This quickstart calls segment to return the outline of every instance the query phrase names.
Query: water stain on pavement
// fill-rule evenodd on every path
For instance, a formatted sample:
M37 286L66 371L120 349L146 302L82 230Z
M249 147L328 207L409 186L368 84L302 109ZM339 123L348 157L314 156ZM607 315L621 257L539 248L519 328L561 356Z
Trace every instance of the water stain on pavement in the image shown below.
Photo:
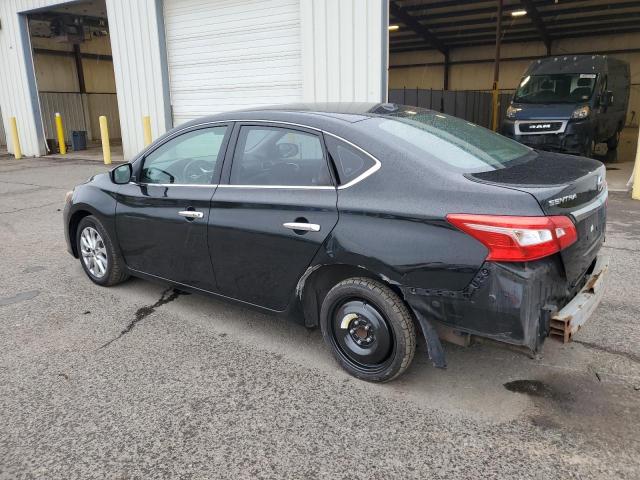
M0 306L5 306L21 302L30 300L36 297L40 292L40 290L33 290L29 291L21 292L11 297L0 297Z
M559 391L551 387L550 385L538 380L516 380L514 381L505 383L504 386L507 390L518 393L523 393L533 397L544 398L559 401L567 401L571 399L569 394L559 392Z
M34 273L46 270L46 267L37 265L35 266L28 267L23 270L23 273Z
M134 319L121 331L119 335L102 345L99 350L107 347L114 342L118 340L131 331L138 323L151 314L159 307L176 300L183 292L176 289L169 288L163 292L159 300L151 305L141 307L136 311Z

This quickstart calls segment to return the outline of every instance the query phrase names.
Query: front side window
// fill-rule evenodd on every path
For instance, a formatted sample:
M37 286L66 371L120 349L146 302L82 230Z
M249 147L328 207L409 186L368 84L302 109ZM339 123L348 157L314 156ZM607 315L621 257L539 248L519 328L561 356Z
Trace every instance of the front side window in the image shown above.
M200 129L185 133L167 142L146 156L142 169L141 178L141 183L170 184L210 184L217 167L221 150L227 127L221 126Z
M319 137L313 134L291 129L276 127L254 126L243 126L240 131L234 155L230 183L237 185L268 186L331 186L331 178Z
M584 73L582 74L561 74L533 75L527 76L522 79L514 97L514 102L519 103L544 104L563 103L578 103L588 101L592 96L598 75L594 73Z

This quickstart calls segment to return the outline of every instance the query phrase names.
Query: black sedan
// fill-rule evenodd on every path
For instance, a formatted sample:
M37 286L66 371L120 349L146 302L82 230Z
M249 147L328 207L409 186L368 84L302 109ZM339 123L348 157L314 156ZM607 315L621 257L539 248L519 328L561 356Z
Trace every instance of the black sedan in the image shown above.
M441 338L465 345L479 336L537 352L548 335L556 335L566 343L599 303L608 261L598 253L604 239L607 195L604 165L594 160L534 150L471 123L432 111L392 104L284 105L209 117L186 123L162 136L130 162L92 178L67 194L64 220L68 249L94 283L107 287L125 281L129 275L168 282L180 289L227 298L269 312L287 315L309 327L319 327L339 363L352 375L370 381L390 381L408 368L416 347L416 330L424 336L429 357L438 368L446 365Z

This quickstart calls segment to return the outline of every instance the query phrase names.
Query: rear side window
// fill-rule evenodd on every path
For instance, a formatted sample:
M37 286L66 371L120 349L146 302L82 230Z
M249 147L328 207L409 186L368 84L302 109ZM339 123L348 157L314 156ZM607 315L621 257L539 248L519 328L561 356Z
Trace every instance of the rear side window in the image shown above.
M256 126L243 126L240 131L233 159L230 183L237 185L268 186L331 186L331 178L320 139L317 135L287 128Z
M325 143L333 161L337 171L340 185L344 185L352 181L375 165L375 161L370 156L346 143L329 135L325 135Z

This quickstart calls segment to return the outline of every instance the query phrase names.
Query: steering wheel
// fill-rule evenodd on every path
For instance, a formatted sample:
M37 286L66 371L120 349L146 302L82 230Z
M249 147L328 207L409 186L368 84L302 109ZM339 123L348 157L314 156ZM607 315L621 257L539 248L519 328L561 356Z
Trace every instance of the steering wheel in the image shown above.
M205 184L210 182L213 174L214 169L212 166L211 162L199 159L195 159L188 162L185 166L183 172L183 177L187 183Z
M153 171L157 171L165 175L169 178L169 183L175 183L175 176L168 172L164 170L157 167L152 166L145 169L145 177L152 179L151 172Z

